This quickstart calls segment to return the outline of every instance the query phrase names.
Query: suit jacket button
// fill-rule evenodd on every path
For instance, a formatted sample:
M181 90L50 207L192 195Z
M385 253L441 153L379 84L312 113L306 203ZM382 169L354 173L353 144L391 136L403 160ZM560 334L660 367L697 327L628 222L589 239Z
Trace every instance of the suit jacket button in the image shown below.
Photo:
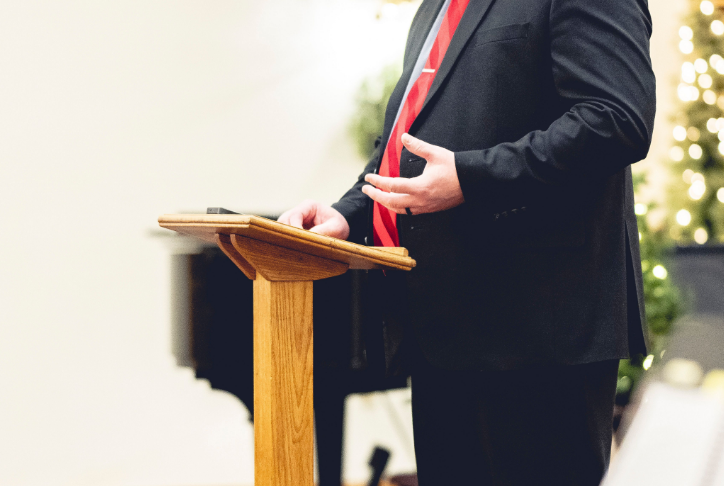
M366 237L365 235L364 240L365 245L369 246L368 239L367 235Z

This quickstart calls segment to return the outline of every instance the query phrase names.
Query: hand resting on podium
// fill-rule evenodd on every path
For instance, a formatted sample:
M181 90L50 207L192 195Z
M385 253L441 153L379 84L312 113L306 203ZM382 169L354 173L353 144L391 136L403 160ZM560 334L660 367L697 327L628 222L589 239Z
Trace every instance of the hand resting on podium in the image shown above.
M336 210L330 206L311 200L307 200L282 214L278 219L279 222L299 228L308 230L323 235L345 240L349 237L350 229L347 220Z

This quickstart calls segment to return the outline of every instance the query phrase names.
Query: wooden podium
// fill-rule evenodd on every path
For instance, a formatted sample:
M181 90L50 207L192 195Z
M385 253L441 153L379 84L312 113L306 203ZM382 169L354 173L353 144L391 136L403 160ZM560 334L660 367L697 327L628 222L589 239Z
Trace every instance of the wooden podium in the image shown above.
M219 214L181 215L164 215L159 218L159 226L217 244L248 278L254 280L254 366L255 486L313 486L314 439L313 422L313 342L312 303L313 281L339 275L350 269L410 270L416 265L404 248L380 248L368 247L317 234L256 216Z

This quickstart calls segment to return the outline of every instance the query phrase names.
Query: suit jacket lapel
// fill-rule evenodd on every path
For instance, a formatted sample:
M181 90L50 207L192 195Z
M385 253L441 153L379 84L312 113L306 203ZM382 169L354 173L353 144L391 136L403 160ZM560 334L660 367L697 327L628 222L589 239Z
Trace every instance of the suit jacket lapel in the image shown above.
M429 32L445 0L431 0L423 2L413 20L409 35L408 44L402 75L389 99L386 111L385 122L382 141L383 147L380 153L382 154L387 143L392 130L395 117L398 111L408 83L413 70Z
M495 0L471 0L452 38L442 62L420 112L415 122L421 118L420 116L432 98L438 90L451 70L461 52Z

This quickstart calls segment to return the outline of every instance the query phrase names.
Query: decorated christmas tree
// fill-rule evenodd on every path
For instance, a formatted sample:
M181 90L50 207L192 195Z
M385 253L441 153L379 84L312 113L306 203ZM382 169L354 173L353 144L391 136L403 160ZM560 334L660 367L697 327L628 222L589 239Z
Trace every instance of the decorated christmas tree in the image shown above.
M673 131L673 145L668 154L675 174L668 205L671 210L668 224L670 236L679 244L714 244L724 242L724 13L724 0L691 1L691 13L679 31L680 39L679 48L684 56L677 93L681 102L679 112L675 114L675 127Z

